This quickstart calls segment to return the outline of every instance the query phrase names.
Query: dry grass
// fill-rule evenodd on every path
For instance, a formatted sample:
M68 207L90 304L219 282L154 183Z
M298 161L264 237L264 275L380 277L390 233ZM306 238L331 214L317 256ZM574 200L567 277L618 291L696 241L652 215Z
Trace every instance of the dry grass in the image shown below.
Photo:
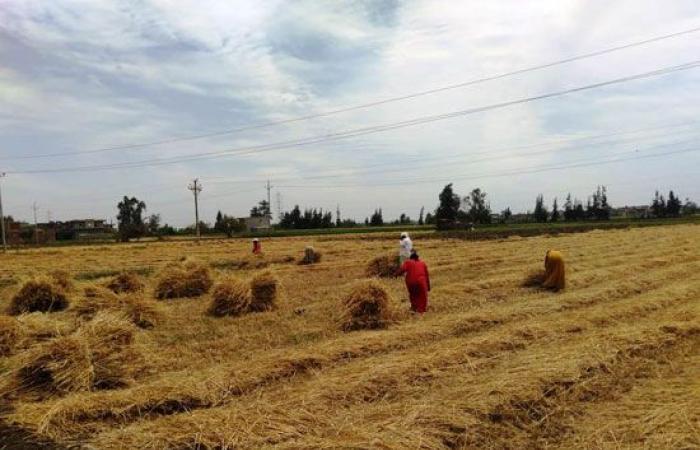
M48 275L53 279L54 283L62 289L67 292L73 290L74 284L73 286L73 281L72 277L68 271L62 270L54 270Z
M8 311L9 315L16 315L38 311L43 312L52 312L64 310L68 307L69 303L66 293L62 287L56 284L54 280L50 278L37 278L26 281L12 299Z
M275 295L284 289L284 299L266 314L240 314L232 320L214 318L208 314L221 285L227 300L250 290L254 267L229 263L249 259L249 242L236 240L194 242L176 241L135 246L74 247L56 250L70 273L117 273L146 267L157 272L188 255L210 268L214 288L196 298L164 303L149 300L161 313L153 330L143 331L130 324L133 318L119 318L130 330L123 346L113 341L94 345L86 326L104 314L124 313L123 297L76 277L71 307L61 312L22 314L4 327L20 334L9 355L0 356L0 385L6 394L1 422L66 446L79 445L94 448L422 448L597 448L697 448L700 413L696 405L700 344L700 226L678 226L491 241L447 241L424 238L418 243L432 276L431 310L420 318L410 314L403 280L390 278L365 282L365 261L395 248L394 236L326 236L317 239L324 247L323 264L301 266L286 263L283 258L310 238L269 239L265 244L265 260L274 265ZM523 274L540 267L545 250L559 248L567 255L567 288L554 295L546 290L523 288ZM3 258L2 279L22 280L34 273L49 273L57 255L29 249ZM16 373L33 359L56 373L49 384L17 390ZM353 306L362 320L345 322L360 330L346 333L338 320L354 317L342 305ZM100 361L79 357L85 348L113 348L114 352L98 352ZM79 313L86 287L93 298L106 297ZM9 286L0 291L1 308L9 306L15 287ZM377 304L386 306L384 318L369 322ZM235 290L221 271L238 270ZM144 292L155 292L159 279L147 277ZM120 339L120 327L102 334ZM271 288L267 274L257 286ZM366 283L378 284L377 292L368 292ZM174 267L184 272L187 261ZM372 308L357 307L367 301Z
M130 293L119 295L106 288L94 285L89 285L84 290L84 295L74 303L71 309L78 316L88 320L93 318L101 311L115 311L123 314L130 319L132 323L141 328L154 328L162 316L162 311L158 304L154 301L146 298L140 293Z
M236 278L229 277L217 283L214 287L212 293L212 299L208 311L209 314L216 317L229 316L237 316L249 311L251 300L250 288L242 281Z
M166 268L159 276L155 289L155 298L160 299L188 298L201 296L209 291L213 283L210 272L208 267L202 264L194 262L189 262L181 266L171 267Z
M278 280L272 271L267 270L262 272L255 274L251 280L250 285L251 298L250 305L250 310L256 312L270 311L275 308L278 297Z
M299 261L298 265L306 265L315 264L320 262L322 258L322 253L314 249L313 247L307 246L304 251L304 257Z
M8 356L13 352L18 341L20 340L21 336L20 323L13 317L0 315L0 357L4 356Z
M132 348L135 331L133 325L121 315L107 312L101 312L70 335L56 338L33 348L21 356L17 369L12 372L12 380L4 390L5 396L19 393L34 398L46 398L76 392L123 387L132 380L131 375L136 369L135 365L140 359Z
M373 277L388 278L397 277L399 268L400 268L398 256L392 254L388 254L375 257L369 262L365 273L369 277Z
M349 292L342 300L342 311L341 328L346 331L365 329L381 329L387 327L391 317L389 303L389 295L385 288L378 282L374 280L363 280L351 286Z
M105 286L113 292L118 294L123 293L132 293L144 291L145 286L144 282L138 274L131 272L121 272L109 281Z

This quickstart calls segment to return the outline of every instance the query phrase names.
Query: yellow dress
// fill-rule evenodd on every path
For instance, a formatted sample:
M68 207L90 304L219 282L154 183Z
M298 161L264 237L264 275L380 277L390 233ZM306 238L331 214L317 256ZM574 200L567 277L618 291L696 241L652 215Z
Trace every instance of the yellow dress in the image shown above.
M545 260L545 277L542 286L549 289L560 290L565 288L565 266L563 256L560 251L553 250L549 250L546 255Z

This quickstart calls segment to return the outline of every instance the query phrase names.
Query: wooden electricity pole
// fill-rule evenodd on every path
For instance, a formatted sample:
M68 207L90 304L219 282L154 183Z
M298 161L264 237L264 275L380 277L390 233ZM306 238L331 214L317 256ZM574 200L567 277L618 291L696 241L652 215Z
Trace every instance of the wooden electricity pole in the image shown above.
M192 191L194 195L195 214L196 224L195 222L196 232L197 240L201 239L200 223L199 219L198 208L198 195L203 189L201 184L198 179L194 179L192 183L187 188Z

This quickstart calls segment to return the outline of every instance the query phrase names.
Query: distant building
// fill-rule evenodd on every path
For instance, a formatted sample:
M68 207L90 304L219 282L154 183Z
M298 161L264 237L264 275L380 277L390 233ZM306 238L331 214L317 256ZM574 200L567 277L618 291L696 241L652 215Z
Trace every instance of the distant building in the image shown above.
M47 224L41 224L37 227L31 224L25 222L9 221L6 224L6 234L7 240L10 245L22 245L39 243L40 244L46 244L56 241L56 228Z
M241 219L245 222L246 231L251 232L266 231L271 229L271 220L270 216L254 216Z
M112 224L100 219L83 219L56 223L58 240L99 240L110 239L114 237L114 228Z

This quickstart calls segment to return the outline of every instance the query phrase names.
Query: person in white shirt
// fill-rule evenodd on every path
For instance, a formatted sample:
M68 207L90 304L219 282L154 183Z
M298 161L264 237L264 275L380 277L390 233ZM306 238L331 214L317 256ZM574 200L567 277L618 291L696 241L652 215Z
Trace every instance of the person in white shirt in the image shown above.
M403 264L403 262L410 258L411 252L413 248L412 242L407 232L402 232L400 236L399 259L400 264Z

